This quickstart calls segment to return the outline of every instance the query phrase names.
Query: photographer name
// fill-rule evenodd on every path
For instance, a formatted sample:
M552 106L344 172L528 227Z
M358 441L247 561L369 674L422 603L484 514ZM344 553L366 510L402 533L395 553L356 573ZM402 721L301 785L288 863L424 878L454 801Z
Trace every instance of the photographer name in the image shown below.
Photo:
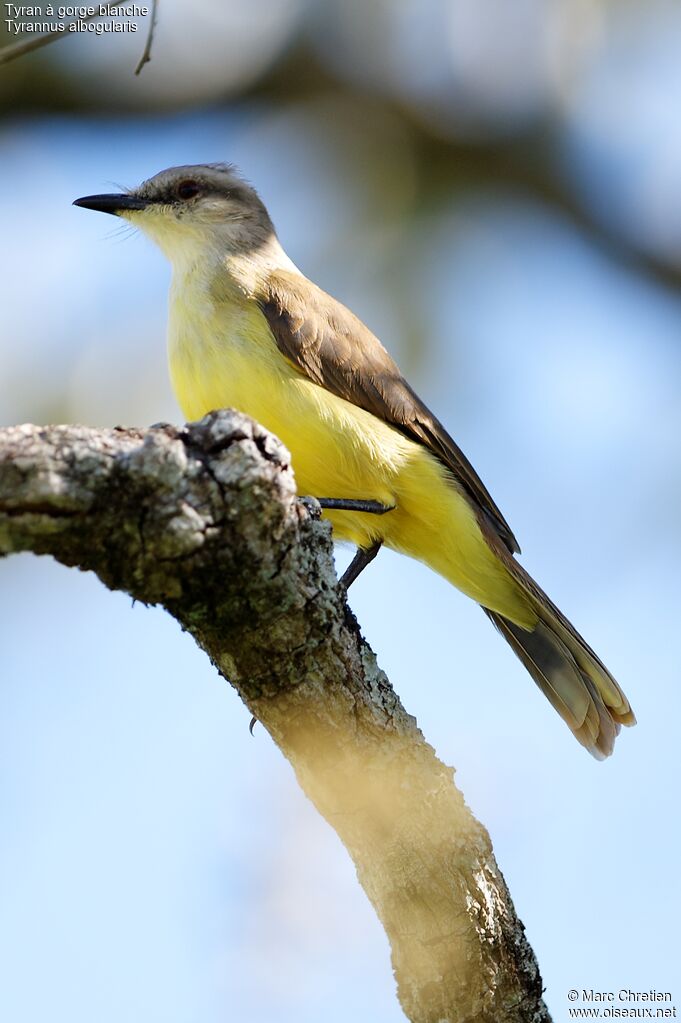
M617 1001L624 1002L634 1001L639 1002L671 1002L672 997L670 992L653 990L645 991L635 991L628 989L621 989L617 992L598 991L593 989L582 989L581 994L581 1000L588 1002L613 1002Z

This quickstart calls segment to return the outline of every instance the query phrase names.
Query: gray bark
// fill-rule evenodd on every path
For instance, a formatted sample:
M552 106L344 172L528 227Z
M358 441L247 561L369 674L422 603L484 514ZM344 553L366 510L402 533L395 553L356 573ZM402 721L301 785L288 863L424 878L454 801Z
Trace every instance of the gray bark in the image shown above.
M96 573L109 588L123 590L139 601L163 605L195 639L288 758L304 791L343 841L389 938L399 998L406 1016L415 1023L549 1022L538 966L493 855L488 833L474 818L452 780L453 771L440 762L397 697L362 637L335 578L329 526L318 518L318 506L298 500L286 450L257 424L228 410L181 429L165 425L149 429L94 430L78 426L23 426L0 430L0 555L29 550Z

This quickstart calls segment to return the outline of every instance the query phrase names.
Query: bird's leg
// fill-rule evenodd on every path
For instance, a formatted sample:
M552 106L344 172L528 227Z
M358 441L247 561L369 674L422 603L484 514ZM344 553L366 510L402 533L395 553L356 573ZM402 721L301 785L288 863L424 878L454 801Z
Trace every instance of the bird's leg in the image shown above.
M313 498L322 509L359 512L382 515L395 509L395 505L386 505L374 500L369 500L321 497L323 498ZM347 590L369 563L373 561L382 545L383 540L376 540L367 548L358 547L355 556L340 580L340 584ZM301 502L307 502L309 498L301 497Z
M340 585L344 587L346 591L357 578L364 569L372 562L378 553L382 545L382 540L376 540L367 548L358 547L355 555L352 561L345 571L340 581Z
M394 506L385 505L380 502L372 500L360 500L337 498L315 498L322 509L363 512L373 514L382 515L390 511L394 510Z

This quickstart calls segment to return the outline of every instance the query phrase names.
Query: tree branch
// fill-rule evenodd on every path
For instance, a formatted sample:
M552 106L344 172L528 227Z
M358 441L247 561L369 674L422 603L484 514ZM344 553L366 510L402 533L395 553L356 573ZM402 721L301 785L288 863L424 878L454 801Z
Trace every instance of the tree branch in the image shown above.
M359 878L389 937L400 1002L412 1023L546 1023L551 1019L543 1002L540 972L494 858L487 831L473 818L451 777L398 699L363 638L336 582L329 529L310 504L298 501L286 451L277 440L241 414L225 410L180 430L165 424L151 429L95 430L77 426L45 427L24 426L0 430L0 555L27 549L96 573L105 584L145 602L162 604L195 639L291 762L302 788L340 837L354 861Z

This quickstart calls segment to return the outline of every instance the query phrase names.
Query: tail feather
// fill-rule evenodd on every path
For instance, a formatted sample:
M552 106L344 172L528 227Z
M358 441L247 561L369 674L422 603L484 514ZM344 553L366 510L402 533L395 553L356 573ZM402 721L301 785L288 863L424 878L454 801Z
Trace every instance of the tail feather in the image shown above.
M519 564L509 558L512 573L530 599L537 616L537 623L531 631L488 609L483 609L512 648L542 691L570 728L577 739L596 759L603 759L611 754L621 725L635 725L635 718L627 698L611 674L571 624Z
M581 668L560 637L541 620L531 633L496 613L485 609L487 614L507 641L542 691L582 745L598 759L604 759L612 752L615 739L620 730L620 725L605 705L597 688L591 679Z

